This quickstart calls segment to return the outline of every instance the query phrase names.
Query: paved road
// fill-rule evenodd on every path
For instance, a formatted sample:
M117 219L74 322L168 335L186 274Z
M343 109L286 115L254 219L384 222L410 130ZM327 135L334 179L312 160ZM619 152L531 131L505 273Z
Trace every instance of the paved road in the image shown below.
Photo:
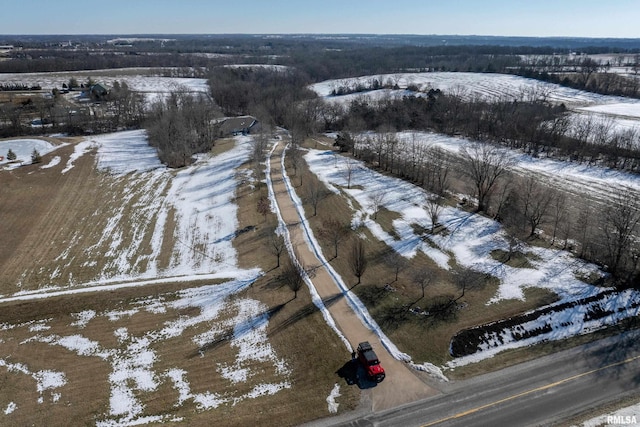
M379 413L353 413L337 418L320 420L312 425L317 426L339 425L344 426L541 426L547 426L564 419L570 418L588 409L618 400L626 395L637 394L640 387L640 344L636 344L640 339L640 331L632 331L618 336L609 338L541 358L469 380L450 383L442 387L442 394L407 405Z

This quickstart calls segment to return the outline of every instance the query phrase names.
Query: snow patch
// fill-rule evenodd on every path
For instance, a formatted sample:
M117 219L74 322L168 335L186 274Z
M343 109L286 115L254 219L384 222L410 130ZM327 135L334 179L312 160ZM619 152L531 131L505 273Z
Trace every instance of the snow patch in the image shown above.
M61 157L59 156L54 156L50 161L48 164L41 166L41 169L48 169L53 167L56 166L61 163Z
M338 409L339 403L336 402L336 400L341 394L339 393L340 389L340 387L338 383L336 383L333 388L329 395L326 399L328 406L328 411L333 414L337 413Z
M419 371L425 372L434 378L444 382L448 382L449 380L443 373L440 368L430 363L426 362L421 364L416 364L410 361L410 366L415 369Z
M190 308L197 308L198 314L178 316L175 320L167 322L158 329L147 331L137 335L122 326L113 330L118 342L114 348L106 348L98 342L80 334L62 336L53 334L34 334L19 344L26 345L35 342L62 347L83 357L94 357L109 364L111 369L108 379L110 387L109 410L97 424L101 426L132 425L172 420L169 416L148 414L142 398L158 391L161 385L170 380L178 394L175 407L192 402L200 410L208 410L224 404L237 404L246 399L251 399L274 394L291 386L289 379L291 374L286 361L278 356L267 339L268 309L262 302L245 298L229 298L251 284L258 277L254 275L246 280L233 280L220 284L183 289L171 298L164 296L149 298L134 303L131 309L98 313L88 310L72 314L70 325L82 329L87 328L92 320L108 320L117 322L149 306L162 307L161 312L166 313L170 310L191 312ZM202 357L207 357L206 345L225 331L233 331L225 344L235 350L236 356L232 363L218 363L218 373L232 384L245 383L251 379L266 378L244 394L239 394L234 386L223 392L205 391L201 393L192 392L188 379L188 372L179 366L171 367L163 372L158 372L155 366L157 362L156 344L181 335L191 329L201 330L203 326L209 326L209 332L198 335L193 340ZM51 401L56 404L62 396L52 391L67 383L63 373L48 370L32 373L26 365L0 360L0 366L4 366L10 371L32 376L37 382L37 389L40 395L39 401L44 401L44 392L51 390ZM12 331L18 328L31 328L38 323L28 322L20 325L2 325L2 331ZM228 311L236 315L220 321L220 315ZM210 374L216 376L216 368Z
M95 148L91 140L86 140L79 143L74 146L74 152L72 153L67 161L65 168L60 173L64 174L71 170L74 166L74 162L90 151Z
M40 155L42 156L54 151L63 145L54 145L47 141L40 139L13 139L11 140L0 141L0 155L3 159L0 162L0 167L14 168L22 165L23 164L31 164L31 157L34 150L37 150ZM16 155L16 159L12 162L6 157L10 149Z
M93 310L84 310L84 311L77 313L72 314L77 320L71 323L71 326L75 326L81 329L86 327L90 320L96 316L96 312Z
M10 402L4 412L5 415L8 415L14 412L17 408L17 404L14 402Z
M573 427L599 427L605 425L617 425L621 421L623 422L618 425L636 425L640 420L640 403L620 409L619 410L595 417Z
M25 364L19 363L10 363L3 359L0 359L0 367L5 367L9 373L10 372L24 374L32 377L36 382L36 389L39 394L37 401L40 404L44 403L44 393L49 390L53 390L64 386L67 382L65 374L61 372L49 370L43 370L35 372L31 372ZM60 399L60 394L51 392L51 399L54 404ZM12 411L16 409L18 406L13 406Z

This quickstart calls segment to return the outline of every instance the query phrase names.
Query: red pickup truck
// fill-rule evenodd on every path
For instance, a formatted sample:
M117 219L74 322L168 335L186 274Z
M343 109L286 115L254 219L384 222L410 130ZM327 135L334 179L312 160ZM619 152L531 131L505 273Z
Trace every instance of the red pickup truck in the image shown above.
M364 366L367 375L369 379L378 383L384 380L385 376L385 372L378 359L369 342L366 341L359 344L357 348L358 361Z

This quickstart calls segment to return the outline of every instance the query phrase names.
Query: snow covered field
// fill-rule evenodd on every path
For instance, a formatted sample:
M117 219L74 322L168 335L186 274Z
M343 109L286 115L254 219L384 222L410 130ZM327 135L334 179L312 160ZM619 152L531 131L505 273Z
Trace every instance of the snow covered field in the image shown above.
M431 89L439 89L445 93L458 95L469 100L477 98L487 100L512 100L522 98L526 100L544 100L555 103L563 103L571 110L576 112L574 120L581 120L589 116L614 120L614 126L624 129L635 128L640 131L640 100L614 96L601 95L541 81L508 74L452 72L433 72L431 73L404 73L366 76L325 81L311 85L310 88L327 101L347 105L355 99L362 98L373 101L389 98L400 98L404 96L423 96ZM397 84L399 89L382 89L331 97L332 91L342 87L354 88L358 85L366 86L375 79L382 83ZM422 92L413 92L406 89L412 85L418 87Z
M548 101L581 106L620 103L640 104L640 101L613 96L605 96L565 87L559 85L513 75L492 73L446 72L433 72L429 73L406 73L375 75L325 81L311 85L310 88L323 97L329 97L332 91L341 87L353 88L358 84L366 85L374 79L384 83L389 82L396 84L402 90L412 85L417 86L423 93L433 89L439 89L446 93L455 93L463 96L467 99L479 98L490 100L513 100L525 94L525 99L537 99L542 98Z
M159 72L152 69L123 69L121 70L101 70L74 72L42 73L0 73L0 84L14 84L39 85L45 90L51 90L55 88L62 89L63 83L68 83L72 77L77 79L79 83L83 83L85 79L90 77L93 81L112 86L115 81L126 82L132 91L143 93L148 101L153 101L159 97L163 97L172 91L180 90L190 92L198 92L203 93L208 91L207 79L191 78L163 77L156 74ZM139 74L133 72L138 70Z
M365 226L379 239L385 242L400 254L408 258L414 257L417 251L422 251L443 269L449 269L453 260L458 264L499 278L501 283L497 293L491 302L512 298L523 299L523 289L527 287L542 287L557 293L563 301L593 295L598 292L596 288L577 279L576 274L588 275L598 271L595 266L582 262L564 251L531 247L521 242L519 250L534 255L531 262L536 268L527 269L510 267L492 258L491 252L498 249L508 251L509 245L500 224L488 218L451 207L445 207L440 217L440 223L446 227L447 233L427 236L431 243L424 242L411 225L416 223L426 229L431 228L431 222L424 207L425 193L422 189L399 179L382 175L359 163L351 178L351 186L356 188L348 189L344 166L339 159L337 164L331 152L311 150L305 157L313 172L330 188L337 192L339 187L363 208L353 213L352 227ZM373 196L382 193L386 194L382 204L388 210L399 213L401 217L393 221L395 236L385 232L373 218Z
M452 262L470 269L488 274L500 280L497 292L488 304L496 303L504 299L524 299L524 289L534 287L546 289L558 295L557 305L599 295L603 289L581 281L579 277L602 274L595 265L584 262L565 251L530 246L519 242L518 250L528 256L531 268L513 268L496 260L490 255L493 250L509 251L509 244L499 223L487 218L455 208L445 207L438 222L446 228L446 232L427 236L429 243L415 233L414 223L428 230L432 224L424 207L425 191L400 179L385 176L369 169L359 162L352 170L351 189L347 189L346 160L329 151L309 150L305 158L311 169L333 192L344 191L362 208L353 211L352 227L365 226L375 236L407 258L413 257L418 251L422 251L443 269L449 269ZM483 351L471 356L457 359L448 365L452 367L481 360L507 348L520 347L551 339L558 339L598 329L605 325L615 323L624 317L637 315L640 295L636 290L607 299L606 308L619 312L612 316L604 317L588 322L585 309L580 306L553 314L523 327L534 329L545 323L553 324L551 333L538 335L532 339L515 341L497 340ZM620 185L619 180L638 188L640 181L637 177L623 174L609 177L599 168L573 168L558 162L535 159L518 155L518 168L540 171L554 172L559 185L584 185L583 191L588 188L590 181L602 181L602 191L613 185ZM374 196L378 194L385 194L382 204L385 208L400 215L393 223L395 236L385 232L374 219ZM420 134L425 144L434 142L432 138L450 150L459 149L465 142L459 139L427 134Z
M99 283L194 275L236 270L237 256L231 241L238 227L236 211L237 207L232 201L237 182L234 170L247 159L250 150L248 139L239 137L234 149L215 157L204 155L192 165L177 172L169 170L160 163L154 149L148 146L145 132L141 130L121 132L90 137L75 146L74 152L66 162L61 173L67 173L74 168L74 162L93 150L97 150L97 167L117 179L126 175L124 192L118 198L97 242L88 248L82 248L83 236L77 235L66 244L66 250L59 254L53 267L42 267L50 282L40 286L55 290L78 286L94 286ZM101 270L87 283L77 283L72 271L78 268ZM28 153L36 142L32 140L14 140L2 143L15 146L17 152ZM166 249L166 232L175 236L168 265L161 265L160 258ZM94 215L100 217L106 208L99 205ZM77 249L82 255L82 260L72 255ZM134 209L136 214L132 221L129 209Z
M534 175L539 179L552 186L561 189L570 189L574 194L601 201L611 200L615 195L611 192L611 188L625 188L640 193L640 178L636 175L608 168L590 166L574 163L542 158L535 158L526 154L504 148L499 150L504 154L514 163L513 170L518 174L527 176ZM395 137L399 140L398 151L409 153L411 144L415 141L426 146L441 148L454 155L458 155L463 148L469 144L469 140L459 137L455 137L429 132L415 132L408 131L397 133Z
M613 116L625 117L636 120L640 119L640 102L637 103L633 102L625 102L623 103L617 103L597 105L578 108L578 111L583 111Z
M0 141L0 156L3 156L0 160L0 169L7 168L18 167L23 164L31 164L32 159L31 156L35 149L41 155L47 154L55 150L60 147L42 139L14 139L10 140ZM6 157L10 149L16 155L16 159L12 162Z
M285 359L276 354L265 335L268 322L267 308L262 302L234 296L253 283L261 273L258 269L242 270L237 267L237 253L230 242L237 228L237 207L232 201L236 185L235 169L248 158L249 146L248 137L237 137L234 148L217 156L203 155L191 166L177 172L169 170L160 164L154 150L147 145L145 131L129 131L92 137L77 145L60 173L70 173L79 158L96 149L98 169L114 178L128 176L130 197L141 197L136 215L141 219L131 244L123 246L123 232L129 219L122 200L102 232L102 239L94 247L83 250L84 260L70 259L75 241L59 256L59 262L94 264L102 257L109 260L93 282L75 283L72 275L64 275L64 268L51 272L49 279L39 291L19 292L0 301L28 300L89 290L95 293L162 282L162 278L172 282L228 278L225 283L186 288L175 295L167 294L144 298L119 310L85 310L68 314L72 320L61 326L60 319L51 318L16 324L0 324L0 342L20 347L23 355L43 345L64 349L80 358L94 359L109 366L108 382L110 391L108 412L97 416L97 426L136 425L154 422L177 422L182 420L171 415L150 412L144 403L168 388L175 390L174 407L190 407L199 412L225 405L235 405L244 400L274 394L291 386L289 368ZM190 351L202 358L211 358L203 349L221 339L237 355L230 361L211 359L210 377L228 385L221 389L195 390L190 382L203 379L193 377L186 366L178 365L160 368L159 346L184 335L191 343ZM31 378L38 396L37 404L65 402L65 387L71 381L69 372L57 367L54 358L45 370L29 358L22 359L0 350L0 369L11 374ZM160 269L157 259L163 244L164 230L170 210L175 224L176 245L169 266ZM40 140L7 140L19 156L37 147L44 152L55 147ZM166 321L140 333L129 330L141 316L162 316ZM0 402L6 422L24 406L19 396L9 402ZM98 331L105 332L105 324L112 325L115 343L104 343L92 338ZM146 240L151 240L150 251L144 249ZM13 342L16 336L23 337L19 343ZM246 390L245 383L256 384Z

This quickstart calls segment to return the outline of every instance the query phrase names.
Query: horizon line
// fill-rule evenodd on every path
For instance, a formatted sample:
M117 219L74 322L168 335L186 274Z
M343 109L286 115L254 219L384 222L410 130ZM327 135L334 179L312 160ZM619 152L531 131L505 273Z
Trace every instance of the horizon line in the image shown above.
M640 40L640 37L595 36L581 36L577 35L573 36L529 35L459 34L439 34L433 33L429 34L407 33L344 33L302 32L280 33L200 33L195 33L14 33L0 34L0 37L39 37L54 36L58 37L89 36L183 36L297 36L346 36L355 37L359 36L378 37L461 37L488 38L548 39L593 39L616 40Z

